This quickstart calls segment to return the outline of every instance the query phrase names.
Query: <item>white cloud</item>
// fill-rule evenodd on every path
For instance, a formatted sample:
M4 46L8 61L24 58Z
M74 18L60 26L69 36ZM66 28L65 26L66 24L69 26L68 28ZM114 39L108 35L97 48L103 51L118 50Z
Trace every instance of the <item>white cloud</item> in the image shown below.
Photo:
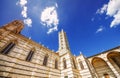
M49 29L47 33L48 34L52 33L53 31L57 31L58 30L57 26L54 27Z
M19 0L16 4L21 6L22 7L26 5L27 4L27 0Z
M108 4L107 13L107 15L112 16L116 15L117 12L120 11L120 0L110 0Z
M41 24L47 27L48 28L48 32L47 33L49 34L53 32L53 31L57 31L58 27L59 20L58 17L56 9L57 5L56 3L56 6L48 7L43 10L40 17L41 21Z
M29 27L33 26L32 25L32 20L28 17L27 10L28 7L26 6L27 2L27 0L19 0L16 4L21 6L22 9L21 14L24 19L24 23Z
M27 0L20 0L20 2L19 2L21 6L25 6L27 4Z
M27 18L27 8L26 3L27 5L27 0L19 0L17 3L17 5L20 5L22 9L21 14L24 18Z
M117 14L114 15L113 18L114 16L113 22L112 20L110 27L112 27L110 28L115 27L120 24L120 11L118 11Z
M102 8L98 9L96 13L103 14L105 12L106 12L108 5L106 4L104 4Z
M22 12L21 13L24 18L27 18L27 8L28 7L24 6Z
M105 27L101 26L97 29L96 33L102 32L104 29L104 28Z
M114 27L120 24L120 0L111 0L107 3L109 4L105 4L101 9L98 9L96 13L97 13L101 14L106 13L107 16L113 17L113 19L110 25L110 27ZM106 9L103 9L104 8Z
M29 18L25 19L24 18L24 23L29 27L33 26L32 25L32 20Z

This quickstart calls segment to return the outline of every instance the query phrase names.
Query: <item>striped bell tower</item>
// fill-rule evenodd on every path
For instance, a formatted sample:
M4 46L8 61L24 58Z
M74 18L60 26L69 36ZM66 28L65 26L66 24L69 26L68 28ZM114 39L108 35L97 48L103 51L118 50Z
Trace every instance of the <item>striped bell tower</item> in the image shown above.
M63 28L59 33L59 38L58 36L59 40L59 55L63 55L64 54L70 50L69 47L69 46L66 34L63 30Z

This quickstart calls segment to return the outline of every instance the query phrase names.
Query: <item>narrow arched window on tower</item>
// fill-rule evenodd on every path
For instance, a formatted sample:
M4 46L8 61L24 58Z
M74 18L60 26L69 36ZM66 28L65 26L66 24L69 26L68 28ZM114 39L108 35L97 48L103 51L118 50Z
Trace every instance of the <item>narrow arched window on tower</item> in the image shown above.
M45 55L43 62L43 65L46 66L47 64L48 59L48 55Z
M55 69L58 69L58 60L56 58L55 63Z
M75 69L76 69L76 66L74 58L73 60L73 64Z
M83 65L82 61L79 60L79 64L82 71L84 69L84 65Z
M8 54L10 51L15 45L15 43L14 42L10 42L4 49L2 49L0 53L3 54Z
M35 52L31 50L28 55L26 59L26 61L30 61L34 53Z
M65 57L63 60L63 65L65 70L67 68L66 61Z

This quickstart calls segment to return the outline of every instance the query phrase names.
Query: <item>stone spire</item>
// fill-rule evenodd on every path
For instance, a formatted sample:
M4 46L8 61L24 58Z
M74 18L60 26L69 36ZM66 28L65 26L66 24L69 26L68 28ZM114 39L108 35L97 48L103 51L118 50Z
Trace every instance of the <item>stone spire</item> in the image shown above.
M69 50L69 46L68 41L66 35L66 34L63 30L63 28L59 33L59 50Z

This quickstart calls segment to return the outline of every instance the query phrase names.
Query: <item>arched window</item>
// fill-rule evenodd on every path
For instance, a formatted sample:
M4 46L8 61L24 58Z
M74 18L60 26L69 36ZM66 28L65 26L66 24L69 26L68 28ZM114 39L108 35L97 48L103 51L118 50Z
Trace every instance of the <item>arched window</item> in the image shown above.
M43 63L44 67L45 66L47 65L48 57L48 55L45 55Z
M58 69L58 60L56 58L55 63L55 69Z
M34 53L35 52L31 50L28 55L26 59L26 61L30 61Z
M76 69L76 66L74 58L73 60L73 64L75 69Z
M65 70L67 68L66 61L65 57L63 60L63 65Z
M82 71L84 68L84 66L81 60L79 58L79 64Z
M110 77L106 72L104 75L104 78L110 78Z
M14 42L10 42L0 53L4 54L8 54L10 51L15 45L15 43Z

